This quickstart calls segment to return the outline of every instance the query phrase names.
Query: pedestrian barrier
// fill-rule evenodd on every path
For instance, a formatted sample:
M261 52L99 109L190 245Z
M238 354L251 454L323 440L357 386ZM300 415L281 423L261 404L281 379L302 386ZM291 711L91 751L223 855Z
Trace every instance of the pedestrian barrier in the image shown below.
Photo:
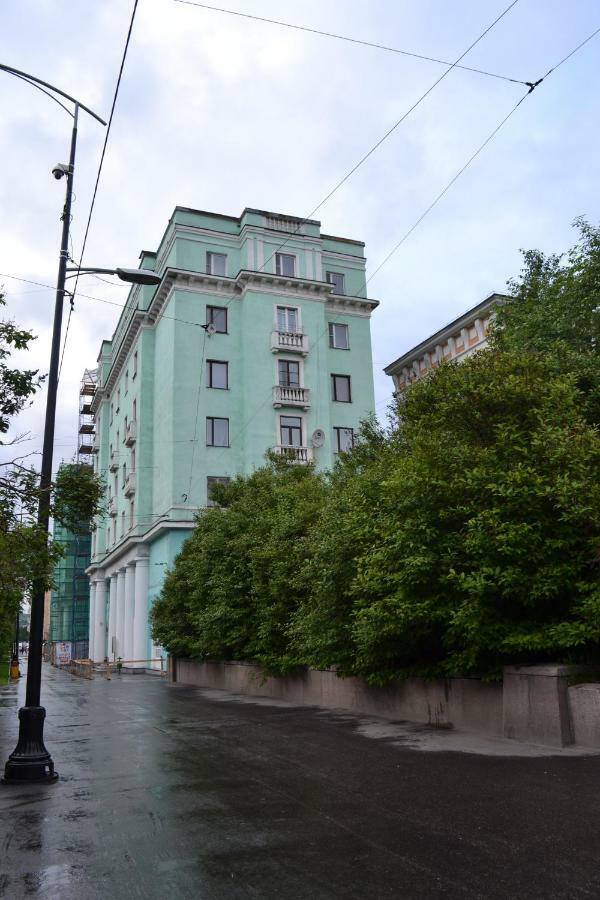
M94 676L93 667L93 662L89 659L73 659L67 666L69 673L92 680Z

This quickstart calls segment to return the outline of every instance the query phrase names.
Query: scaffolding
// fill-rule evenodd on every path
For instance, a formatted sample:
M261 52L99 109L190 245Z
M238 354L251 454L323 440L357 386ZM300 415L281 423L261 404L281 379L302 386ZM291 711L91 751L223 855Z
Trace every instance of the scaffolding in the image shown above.
M55 567L50 602L50 620L48 640L52 643L68 641L71 645L71 657L76 658L88 658L89 618L89 580L84 570L89 566L91 557L91 535L89 529L82 528L78 533L70 531L56 521L54 527L54 541L63 547L63 555Z
M80 388L78 427L77 461L86 464L91 464L91 456L95 451L95 422L92 410L92 403L96 392L98 380L98 369L85 369Z

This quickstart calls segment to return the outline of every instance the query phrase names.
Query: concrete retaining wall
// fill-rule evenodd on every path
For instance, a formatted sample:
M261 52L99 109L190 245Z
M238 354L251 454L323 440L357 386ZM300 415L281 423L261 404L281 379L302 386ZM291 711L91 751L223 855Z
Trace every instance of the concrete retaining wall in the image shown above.
M441 679L433 681L411 679L383 688L371 687L359 678L339 678L335 672L310 670L291 676L264 679L258 666L242 663L197 662L186 660L175 660L175 680L182 683L222 689L246 695L263 696L284 700L296 704L348 710L358 714L371 715L434 725L438 727L454 727L493 736L502 735L502 686L498 684L484 684L477 679L465 678Z
M357 714L377 716L469 731L486 735L557 747L574 745L600 750L600 683L588 683L570 687L567 679L576 671L575 667L559 666L510 667L505 668L504 683L487 683L475 678L452 678L427 681L415 678L397 682L384 688L371 687L359 678L339 678L335 671L308 670L291 676L263 678L262 670L256 665L237 662L202 662L180 659L169 659L169 680L196 686L221 689L244 695L281 699L293 704L347 710Z

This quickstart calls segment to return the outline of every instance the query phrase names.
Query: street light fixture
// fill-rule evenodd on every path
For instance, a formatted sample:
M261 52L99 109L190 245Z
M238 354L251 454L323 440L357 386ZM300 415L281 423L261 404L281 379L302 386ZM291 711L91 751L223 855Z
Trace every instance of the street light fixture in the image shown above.
M66 193L62 217L62 234L55 305L42 457L40 477L40 491L37 520L39 528L48 535L50 512L50 495L61 332L66 273L69 259L68 247L77 135L78 114L80 108L105 126L106 122L90 109L68 94L53 85L30 74L0 63L0 70L13 75L35 87L59 104L73 119L69 163L55 166L53 173L57 179L66 177ZM40 704L44 601L45 583L39 578L32 584L30 634L25 706L19 710L19 736L17 745L5 765L4 784L40 783L48 784L58 779L51 756L45 747L43 737L45 710ZM57 98L56 93L73 104L73 113Z
M140 269L118 268L113 269L93 267L67 267L66 271L74 274L65 276L68 278L81 274L108 274L115 275L123 281L130 283L144 285L151 285L155 286L159 284L161 280L161 276L149 270Z

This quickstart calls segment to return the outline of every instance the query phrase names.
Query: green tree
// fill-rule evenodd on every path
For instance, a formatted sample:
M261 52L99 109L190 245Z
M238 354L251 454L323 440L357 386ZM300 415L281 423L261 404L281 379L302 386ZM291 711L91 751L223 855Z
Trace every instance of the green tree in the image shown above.
M0 321L0 447L3 455L0 464L0 655L5 653L13 638L16 612L35 579L40 579L49 586L53 567L60 553L60 548L47 541L47 535L35 524L39 496L39 476L30 463L33 453L20 453L25 434L6 440L13 418L29 404L43 380L36 370L12 368L10 358L13 351L28 350L35 337L31 332L20 329L11 321ZM52 515L69 527L83 520L89 520L99 510L103 489L102 481L88 467L73 464L63 467L51 489L50 506ZM6 302L0 293L0 306Z
M354 671L378 682L407 671L431 674L466 672L498 674L502 663L597 655L600 637L600 581L592 560L600 541L600 436L585 420L584 405L573 375L555 373L554 361L537 355L487 351L458 364L442 365L432 376L412 386L401 406L396 458L381 481L375 538L363 549L352 586L352 634L357 650Z
M492 346L499 350L523 351L541 354L552 360L555 371L575 374L577 385L585 398L588 420L600 425L600 229L579 218L574 224L579 239L565 254L544 255L539 249L523 252L523 267L519 278L512 279L508 285L512 300L498 309L491 337Z
M293 466L272 457L267 465L247 477L238 477L229 486L221 487L217 496L221 506L201 512L194 532L184 545L172 571L167 574L161 595L153 608L151 616L154 637L173 652L201 658L244 659L259 662L267 672L284 672L297 663L289 654L286 630L292 612L298 604L301 587L299 575L308 552L307 533L319 510L325 482L308 467Z

